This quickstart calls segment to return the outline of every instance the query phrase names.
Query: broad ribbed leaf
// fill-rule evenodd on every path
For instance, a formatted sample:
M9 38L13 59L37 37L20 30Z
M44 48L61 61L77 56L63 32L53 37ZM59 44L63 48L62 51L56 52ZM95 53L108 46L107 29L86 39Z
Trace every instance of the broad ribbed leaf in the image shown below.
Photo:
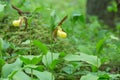
M13 80L31 80L31 78L26 74L22 71L18 71L13 77Z
M93 65L93 66L100 67L101 63L100 59L96 56L92 55L84 54L85 53L80 53L80 55L78 55L68 54L64 59L68 61L83 61Z
M31 55L27 55L25 56L21 56L20 59L26 64L38 64L40 61L42 57L41 55L37 56Z
M98 80L99 77L95 75L90 74L86 74L88 75L82 76L80 80Z
M54 53L48 52L47 54L43 56L42 61L44 65L49 66L53 63L51 62L54 62L54 60L58 59L59 55L58 53Z
M2 67L2 71L3 77L8 77L9 74L15 70L17 70L21 68L22 64L22 63L19 58L15 61L15 62L11 64L7 64L7 63Z
M40 80L55 80L55 78L53 74L47 71L39 72L41 71L33 70L33 75L35 76ZM25 72L30 74L31 73L31 69L29 68L28 68L24 71L27 71Z

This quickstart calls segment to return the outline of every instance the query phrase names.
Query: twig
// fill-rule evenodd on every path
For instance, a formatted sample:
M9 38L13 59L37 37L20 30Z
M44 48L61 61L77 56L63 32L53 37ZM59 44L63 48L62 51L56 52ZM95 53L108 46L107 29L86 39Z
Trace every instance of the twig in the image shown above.
M19 9L13 5L12 4L12 8L16 10L21 17L23 14L29 14L29 12L24 12Z
M68 16L66 16L59 22L58 26L61 26L63 22L67 19Z

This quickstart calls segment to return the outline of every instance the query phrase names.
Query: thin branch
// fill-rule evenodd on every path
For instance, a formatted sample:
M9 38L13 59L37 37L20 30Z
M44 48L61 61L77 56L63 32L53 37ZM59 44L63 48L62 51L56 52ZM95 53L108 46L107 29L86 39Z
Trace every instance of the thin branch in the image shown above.
M29 14L29 12L24 12L13 5L12 4L12 8L16 10L21 17L23 14Z
M12 4L12 8L16 10L20 16L24 13L19 9L13 5Z
M58 26L61 26L65 20L66 20L68 16L66 16L59 22Z

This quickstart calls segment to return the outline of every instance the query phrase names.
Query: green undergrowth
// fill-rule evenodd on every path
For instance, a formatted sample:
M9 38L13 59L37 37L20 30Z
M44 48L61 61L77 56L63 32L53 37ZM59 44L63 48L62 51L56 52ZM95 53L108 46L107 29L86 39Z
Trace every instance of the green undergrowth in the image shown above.
M66 0L60 0L58 5L57 2L59 1L51 0L44 0L46 1L40 0L27 0L29 1L24 0L18 1L20 0L14 0L10 2L4 1L0 1L0 13L1 11L0 26L0 80L119 80L120 78L120 51L119 47L120 45L119 40L120 42L119 33L119 24L117 27L118 29L115 31L113 31L103 24L99 23L96 17L90 17L90 23L86 23L85 6L85 1L81 0L71 1L73 0L64 1ZM19 17L18 13L13 9L12 10L11 4L15 5L20 9L24 11L29 11L30 13L23 16L26 16L28 20L28 26L27 30L24 30L25 24L20 27L15 27L12 25L12 21L18 19ZM67 38L63 39L59 37L54 41L52 35L53 30L63 18L66 14L68 17L61 26L63 30L67 33ZM21 3L18 6L17 3Z

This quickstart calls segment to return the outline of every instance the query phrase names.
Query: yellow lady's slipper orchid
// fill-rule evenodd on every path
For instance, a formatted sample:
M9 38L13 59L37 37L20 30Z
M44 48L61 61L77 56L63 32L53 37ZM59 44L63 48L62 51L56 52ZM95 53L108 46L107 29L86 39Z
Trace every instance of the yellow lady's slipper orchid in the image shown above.
M13 22L13 26L17 27L22 26L20 25L24 22L24 18L23 17L19 17L19 20L14 20Z
M20 24L21 20L14 20L13 22L13 26L17 27L21 25Z
M57 30L57 36L62 38L66 38L67 36L67 34L61 30Z

